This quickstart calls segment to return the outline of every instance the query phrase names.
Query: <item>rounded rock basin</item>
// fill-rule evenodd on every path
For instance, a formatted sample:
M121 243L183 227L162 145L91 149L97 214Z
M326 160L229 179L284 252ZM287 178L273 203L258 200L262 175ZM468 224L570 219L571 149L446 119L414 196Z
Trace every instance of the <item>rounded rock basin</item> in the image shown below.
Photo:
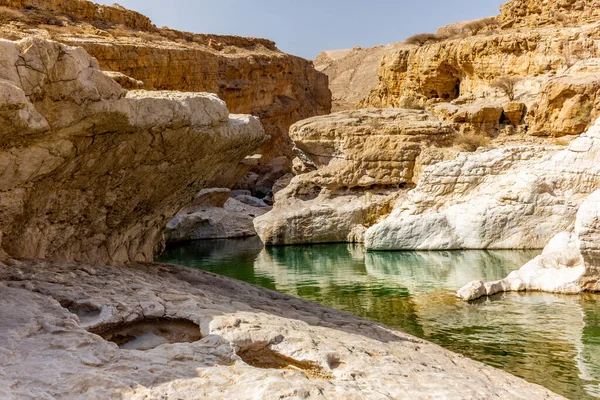
M201 339L200 329L198 325L188 320L184 319L155 318L139 320L127 323L117 324L102 325L89 329L90 332L98 335L108 341L116 343L121 349L130 350L149 350L168 343L189 343L197 341Z

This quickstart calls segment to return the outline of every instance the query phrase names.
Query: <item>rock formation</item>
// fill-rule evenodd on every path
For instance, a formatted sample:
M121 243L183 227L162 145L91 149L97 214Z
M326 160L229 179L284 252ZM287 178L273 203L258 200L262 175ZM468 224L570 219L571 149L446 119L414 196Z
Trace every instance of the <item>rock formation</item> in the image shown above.
M225 239L257 236L253 223L253 219L269 211L270 207L261 200L245 194L233 196L229 189L212 188L202 190L190 206L183 209L167 225L165 232L165 238L167 242L176 242L209 239Z
M322 52L314 61L316 69L326 74L329 78L329 86L332 92L332 111L339 111L353 109L379 84L379 78L377 72L384 56L400 49L409 46L399 43L395 43L385 46L378 46L370 48L363 48L357 47L347 50L331 50Z
M597 99L599 71L598 60L600 56L596 43L600 33L600 18L592 3L583 1L547 2L542 6L532 1L516 0L505 4L499 17L469 22L456 27L442 29L428 42L401 48L385 56L379 71L379 85L360 104L365 107L424 107L434 109L437 104L451 104L455 106L479 106L484 102L491 103L497 108L513 98L522 103L523 117L509 120L516 127L516 133L524 135L551 136L577 135L585 131L600 114L600 104ZM479 131L480 135L494 136L503 130L503 116L500 112L500 118ZM500 90L502 81L518 78L505 90ZM564 18L546 18L559 12L564 14Z
M235 168L243 158L257 149L268 139L257 117L230 114L225 103L213 94L166 92L126 91L99 69L98 63L81 48L75 48L37 38L28 38L17 42L0 40L0 115L3 128L0 137L0 223L2 251L17 257L34 257L104 263L119 263L137 260L150 261L161 241L164 226L199 191Z
M362 242L365 230L388 214L404 186L412 186L424 165L441 160L457 152L451 148L456 132L451 125L443 123L433 115L425 111L392 109L366 109L336 113L328 116L307 119L292 126L290 134L296 145L295 169L298 174L291 182L289 186L276 194L274 210L254 220L258 234L266 244L282 244L336 242Z
M448 249L516 249L541 248L557 233L568 229L573 223L578 209L588 196L600 186L600 172L597 161L600 156L600 118L588 132L575 140L564 151L557 147L525 146L509 146L496 149L486 149L470 154L460 154L455 160L440 163L426 168L416 188L410 192L406 202L398 203L396 209L386 220L366 232L366 244L369 249L390 250L414 249L425 250Z
M0 6L6 6L0 13L4 23L0 28L0 36L12 39L34 35L43 36L73 46L83 47L88 53L97 59L102 70L118 72L142 82L146 90L174 90L188 92L206 92L215 93L226 102L231 112L258 116L271 140L258 150L262 157L255 165L241 165L238 171L216 183L214 187L231 186L251 167L261 175L261 169L273 158L285 156L291 160L291 143L287 134L289 126L296 121L317 115L329 113L331 106L331 94L328 88L326 75L315 70L311 62L280 52L271 40L190 33L155 27L147 17L119 6L103 6L82 0L0 0ZM287 168L269 184L290 171L290 163Z
M569 231L562 232L555 236L544 249L543 254L524 265L521 269L513 272L505 279L493 282L473 281L458 291L458 296L468 301L502 292L517 291L540 291L569 294L575 294L587 291L595 292L600 291L600 284L599 280L600 272L600 219L600 191L594 191L581 206L577 214L574 227Z
M0 396L22 398L34 397L81 398L245 398L278 399L283 397L348 399L353 398L406 398L485 399L494 397L517 399L558 399L562 397L514 376L455 354L409 335L342 312L205 272L171 265L147 264L125 268L45 261L23 261L7 260L0 264L0 298L3 305L0 329Z

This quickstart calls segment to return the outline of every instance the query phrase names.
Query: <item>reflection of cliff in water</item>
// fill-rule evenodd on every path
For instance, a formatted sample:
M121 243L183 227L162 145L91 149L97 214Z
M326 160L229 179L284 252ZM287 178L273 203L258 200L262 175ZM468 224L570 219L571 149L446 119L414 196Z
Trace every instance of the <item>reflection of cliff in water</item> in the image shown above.
M535 251L437 251L435 252L368 252L365 257L365 266L369 275L385 280L398 282L410 289L412 294L433 289L457 290L467 282L474 280L495 280L499 276L505 276L513 270L517 269L540 253Z
M332 245L269 247L260 253L255 264L255 275L273 280L277 290L331 307L385 323L391 322L390 316L402 316L402 328L418 336L422 331L418 323L409 291L401 283L393 284L382 281L369 275L365 267L365 252L363 246L350 244L335 244Z
M544 293L507 293L474 303L465 303L455 297L455 291L468 281L501 279L537 255L536 251L365 252L362 246L345 244L264 248L258 239L194 242L170 247L160 260L200 268L263 286L381 322L437 343L449 349L500 368L574 399L585 399L600 394L600 295L568 296Z

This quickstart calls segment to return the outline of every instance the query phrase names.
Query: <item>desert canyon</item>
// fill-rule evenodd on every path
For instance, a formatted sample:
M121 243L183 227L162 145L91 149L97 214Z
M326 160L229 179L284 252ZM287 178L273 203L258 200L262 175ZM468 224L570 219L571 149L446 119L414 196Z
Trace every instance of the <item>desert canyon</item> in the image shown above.
M348 243L366 249L357 256L373 269L378 255L409 251L510 250L543 249L543 253L500 280L460 282L461 308L503 292L548 292L574 295L600 291L600 0L509 0L497 16L454 24L386 46L325 51L312 61L281 52L271 40L184 32L155 26L148 17L118 5L104 6L85 0L0 0L0 299L0 399L277 399L332 398L559 399L551 390L379 322L198 269L155 262L168 243L254 237L267 246Z

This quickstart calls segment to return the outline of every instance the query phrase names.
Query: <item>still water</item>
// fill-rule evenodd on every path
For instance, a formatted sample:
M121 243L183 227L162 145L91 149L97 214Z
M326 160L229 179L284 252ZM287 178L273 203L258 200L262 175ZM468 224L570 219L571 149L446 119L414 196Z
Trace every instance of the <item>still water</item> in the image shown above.
M362 246L342 244L266 248L256 239L241 240L201 241L172 246L157 261L179 264L209 271L323 304L389 325L544 386L571 399L600 398L600 295L569 296L537 293L523 294L511 293L469 304L455 298L454 291L472 280L495 280L503 278L539 253L530 251L390 252L366 252Z

